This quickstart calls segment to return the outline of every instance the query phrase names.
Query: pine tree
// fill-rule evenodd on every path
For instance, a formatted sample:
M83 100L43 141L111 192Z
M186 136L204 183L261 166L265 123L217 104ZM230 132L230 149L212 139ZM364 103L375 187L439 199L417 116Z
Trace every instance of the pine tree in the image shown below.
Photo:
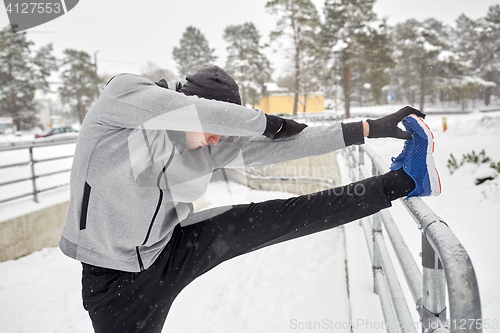
M362 105L363 100L367 101L372 99L375 104L381 104L385 101L383 92L383 88L387 86L390 82L390 76L387 70L395 66L395 62L392 56L393 46L392 37L385 22L382 21L364 28L363 33L356 34L357 48L356 58L352 59L353 67L357 80L353 80L353 86L358 87L360 104Z
M470 19L466 15L461 15L457 20L457 26L458 46L457 50L463 59L468 62L472 72L483 80L482 86L482 94L485 104L489 106L492 93L500 87L500 48L498 42L500 39L500 5L496 5L490 7L486 16L475 21Z
M320 22L316 7L310 0L270 0L266 5L272 14L280 15L279 19L277 23L276 30L272 31L270 37L273 40L287 36L291 42L291 56L293 64L293 70L295 82L294 93L294 100L293 115L297 114L299 100L299 94L301 90L307 87L306 79L313 76L304 72L309 66L311 57L309 55L313 53L315 35L317 34Z
M59 88L59 94L63 104L69 104L73 111L78 117L81 124L91 105L97 98L100 92L100 86L102 82L96 72L96 68L95 64L91 62L91 58L89 54L83 51L79 51L67 48L64 52L64 57L62 61L62 69L61 78L62 84Z
M300 79L300 91L303 96L303 100L299 102L301 103L303 112L307 112L307 98L310 93L321 91L326 95L327 91L331 90L332 84L332 73L329 69L328 65L329 59L326 55L325 49L320 34L314 34L308 42L308 44L302 56L302 67Z
M330 51L330 42L320 33L323 31L321 23L320 25L320 30L315 36L313 43L310 43L314 46L308 49L306 66L308 67L307 73L309 73L310 79L305 80L308 84L307 91L322 91L326 99L335 98L337 86L335 61L336 59Z
M173 72L168 69L161 68L156 64L153 62L149 61L142 69L141 67L141 76L148 78L153 81L157 81L161 79L165 79L167 81L174 80L177 78Z
M198 28L189 26L183 34L180 42L180 46L173 49L173 57L177 64L177 68L180 76L183 78L188 75L193 74L199 70L206 67L213 66L217 58L214 54L215 49L211 49L205 37Z
M226 65L226 69L234 78L240 87L242 100L242 105L246 105L250 100L253 105L257 104L258 99L264 95L264 83L270 80L272 70L269 61L261 51L263 47L260 43L261 36L253 23L245 23L241 25L231 26L225 27L223 38L228 44L227 48L228 54Z
M393 66L389 47L385 43L389 41L389 37L383 23L378 22L378 27L374 28L377 19L373 9L374 0L326 0L324 9L325 21L322 27L321 34L329 50L329 57L335 58L334 69L340 76L340 84L342 88L346 119L350 117L351 94L356 86L363 87L359 89L364 93L364 87L370 87L375 98L380 101L381 88L378 83L388 81L387 77L383 76L385 67ZM383 81L378 81L381 77ZM367 75L368 69L370 73Z
M464 46L462 40L467 33L460 28L460 17L457 21L457 29L452 28L451 26L445 25L435 20L427 20L426 23L430 25L442 41L443 46L433 69L436 76L436 82L432 91L439 92L439 98L442 102L447 101L455 101L462 104L462 109L465 109L468 100L477 98L484 87L490 84L479 77L477 71L474 69L465 52L462 51ZM430 95L432 99L436 98L435 93Z
M33 127L37 122L38 105L34 100L35 91L38 89L45 91L49 91L49 84L47 80L51 72L57 69L55 57L52 54L52 44L41 47L35 54L31 49L34 43L27 40L25 32L16 33L12 33L10 27L0 30L0 116L9 116L14 118L15 125L19 129L28 129Z
M487 81L495 83L497 94L500 92L499 88L500 86L500 48L499 44L500 36L500 6L499 4L490 7L486 16L483 21L484 28L481 32L480 41L481 39L481 49L485 55L486 54L483 67L481 69L482 76ZM494 90L494 86L492 85L486 87L484 96L485 104L489 106L491 96Z
M396 74L399 84L411 105L416 104L418 95L419 110L424 111L425 99L426 95L431 95L438 90L438 85L440 78L444 77L442 69L443 65L441 55L445 52L449 52L450 48L443 33L443 24L433 19L429 19L423 22L412 19L397 25L395 29L395 39L397 58Z

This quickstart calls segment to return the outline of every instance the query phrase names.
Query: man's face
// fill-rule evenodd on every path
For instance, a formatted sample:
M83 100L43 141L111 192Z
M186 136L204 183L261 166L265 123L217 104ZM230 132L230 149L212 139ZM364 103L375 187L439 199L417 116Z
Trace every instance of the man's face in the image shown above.
M202 147L212 144L215 146L219 143L221 136L219 135L207 133L191 132L186 132L186 144L188 148L193 150Z

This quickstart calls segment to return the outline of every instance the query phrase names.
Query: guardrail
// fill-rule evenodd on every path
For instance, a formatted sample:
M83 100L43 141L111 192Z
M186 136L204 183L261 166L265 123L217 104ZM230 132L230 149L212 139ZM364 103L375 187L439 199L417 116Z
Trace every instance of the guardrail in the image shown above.
M54 186L48 188L40 189L37 188L36 180L41 177L45 177L70 171L72 169L66 169L37 175L35 171L35 164L45 162L63 159L72 158L74 154L70 155L60 156L51 158L41 159L35 159L33 152L35 148L69 144L76 143L76 139L69 140L40 143L22 144L24 143L3 147L0 148L0 153L8 151L28 149L29 153L29 160L23 162L11 164L3 165L0 166L0 170L4 169L30 165L31 176L0 183L0 187L27 181L32 181L32 191L24 194L15 196L0 200L0 204L10 201L30 196L33 196L33 201L38 202L38 194L47 191L69 185L69 183L65 183Z
M384 225L410 291L421 322L422 333L454 332L482 332L483 326L478 284L472 263L465 249L443 220L436 214L417 196L401 201L421 231L422 247L420 255L422 259L422 273L388 210L384 210L368 218L361 219L359 224L363 227L371 258L374 282L374 290L379 296L388 332L418 332L415 324L383 236L382 223ZM365 153L371 162L371 175L377 175L389 171L388 165L367 145L346 147L345 153L350 175L352 180L368 178L369 175L365 165ZM296 121L305 121L312 125L328 125L339 117L317 114L295 116ZM449 311L446 307L446 291L448 295Z
M477 279L470 259L465 249L443 220L438 216L417 196L401 201L421 230L422 238L422 274L419 268L388 210L384 210L372 216L372 223L368 217L359 221L363 228L370 252L374 279L374 290L380 297L388 332L417 332L415 325L383 237L382 228L383 223L395 252L422 323L422 333L441 332L482 332L483 325ZM388 172L389 168L382 160L368 145L358 146L357 159L354 147L347 147L346 158L352 180L368 177L365 162L365 153L372 162L372 175ZM446 292L448 292L449 310L449 319L447 319Z

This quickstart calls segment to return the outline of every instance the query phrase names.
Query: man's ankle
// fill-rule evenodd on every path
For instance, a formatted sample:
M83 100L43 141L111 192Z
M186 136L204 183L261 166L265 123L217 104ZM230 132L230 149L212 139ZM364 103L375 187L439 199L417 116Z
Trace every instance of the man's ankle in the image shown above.
M415 189L415 182L402 168L397 170L392 170L386 174L382 175L383 184L384 188L384 192L389 200L392 201L402 197L406 196Z

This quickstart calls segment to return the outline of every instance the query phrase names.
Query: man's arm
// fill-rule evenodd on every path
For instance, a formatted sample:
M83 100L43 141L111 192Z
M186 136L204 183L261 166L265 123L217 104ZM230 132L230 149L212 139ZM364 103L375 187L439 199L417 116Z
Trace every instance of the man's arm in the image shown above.
M272 164L305 157L325 154L354 144L363 144L365 137L375 138L388 137L403 139L412 139L411 134L400 129L397 124L410 114L415 114L420 117L426 116L418 110L407 106L392 114L375 120L369 120L361 122L337 123L331 126L309 127L304 128L300 133L281 139L271 140L263 137L245 138L234 138L226 146L222 145L216 152L221 152L220 156L214 155L214 159L220 167L242 167L242 165L261 164ZM236 159L232 150L239 146L243 154L240 159ZM223 153L223 149L228 150Z
M171 130L187 132L195 132L237 136L261 136L266 129L267 123L266 115L262 111L249 109L239 105L200 98L193 96L188 96L169 89L164 89L148 79L133 74L123 74L117 76L110 81L96 103L94 119L101 125L118 128L138 128L142 126L152 130Z
M355 144L360 144L364 143L364 126L362 122L344 123L338 122L330 126L306 127L299 133L288 137L276 139L271 139L263 136L248 138L250 137L227 137L223 138L217 147L211 147L211 153L215 167L233 167L237 168L252 165L262 165L278 163L310 156L322 155Z

